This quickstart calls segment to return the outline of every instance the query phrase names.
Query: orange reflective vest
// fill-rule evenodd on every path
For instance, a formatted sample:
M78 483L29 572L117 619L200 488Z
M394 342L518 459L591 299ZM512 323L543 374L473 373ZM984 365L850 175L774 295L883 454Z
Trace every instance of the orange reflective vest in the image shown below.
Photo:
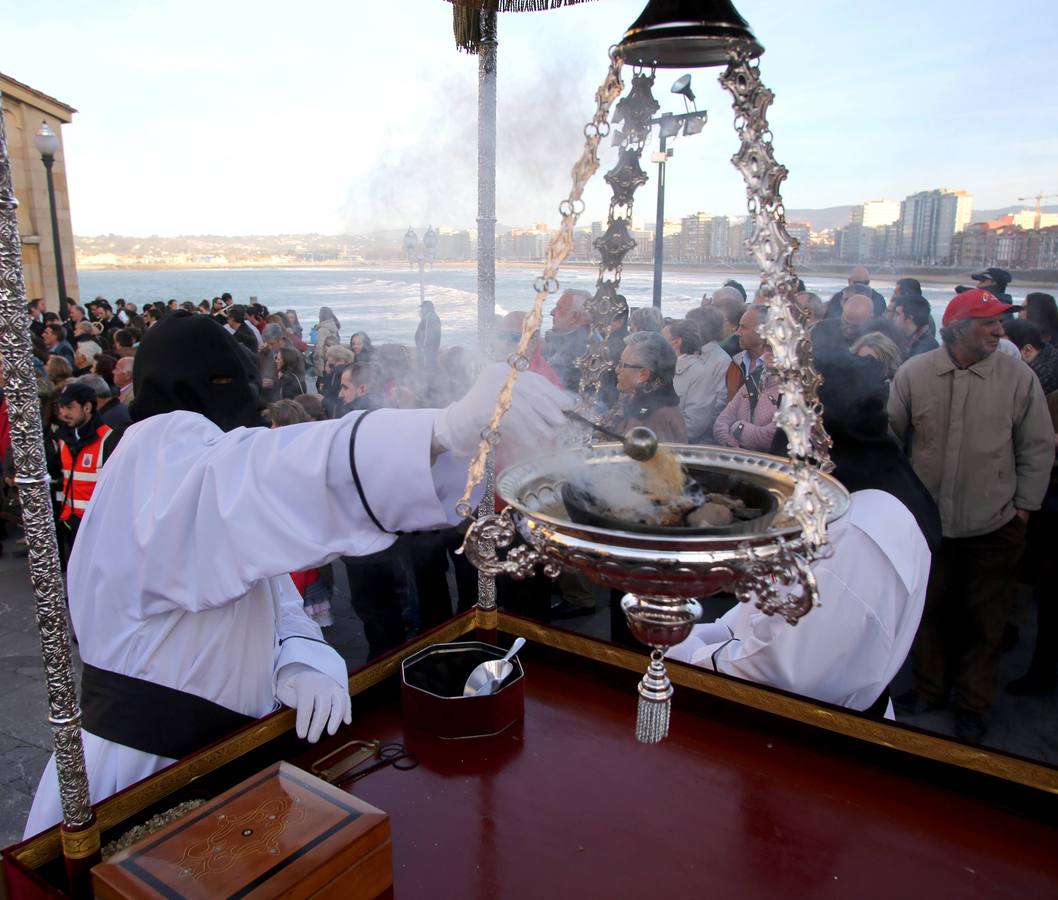
M81 517L91 499L102 463L101 457L105 443L112 430L109 426L101 425L96 431L96 439L84 447L75 460L65 442L60 442L60 453L63 475L63 483L56 496L62 507L59 520L66 521L72 516Z

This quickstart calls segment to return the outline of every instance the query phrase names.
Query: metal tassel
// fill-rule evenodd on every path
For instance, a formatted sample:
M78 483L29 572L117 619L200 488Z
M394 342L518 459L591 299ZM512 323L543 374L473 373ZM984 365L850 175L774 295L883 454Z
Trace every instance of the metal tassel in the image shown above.
M655 647L651 653L651 661L645 674L638 687L639 698L637 708L636 737L639 742L650 744L658 743L667 737L669 729L670 712L673 689L663 662L664 651Z

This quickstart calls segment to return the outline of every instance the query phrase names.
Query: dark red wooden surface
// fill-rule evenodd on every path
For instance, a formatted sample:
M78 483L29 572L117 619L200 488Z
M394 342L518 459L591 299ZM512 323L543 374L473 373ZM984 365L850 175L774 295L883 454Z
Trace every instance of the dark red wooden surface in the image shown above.
M403 730L397 697L354 713L354 725L342 735L405 741L421 757L415 771L380 770L351 785L355 794L389 813L392 825L395 896L400 897L698 897L720 890L733 897L1050 897L1058 895L1058 829L986 805L967 795L857 760L855 753L816 750L804 735L676 710L669 740L653 747L634 741L635 698L623 674L591 678L559 656L523 651L527 675L524 725L492 738L445 742ZM318 752L297 761L306 766Z

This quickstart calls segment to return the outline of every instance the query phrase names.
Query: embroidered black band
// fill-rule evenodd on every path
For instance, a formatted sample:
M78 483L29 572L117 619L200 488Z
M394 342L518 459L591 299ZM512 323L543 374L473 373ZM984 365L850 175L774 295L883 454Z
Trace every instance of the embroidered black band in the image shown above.
M99 737L146 753L178 759L197 751L255 720L251 717L192 694L148 681L84 664L81 686L82 723L85 730Z

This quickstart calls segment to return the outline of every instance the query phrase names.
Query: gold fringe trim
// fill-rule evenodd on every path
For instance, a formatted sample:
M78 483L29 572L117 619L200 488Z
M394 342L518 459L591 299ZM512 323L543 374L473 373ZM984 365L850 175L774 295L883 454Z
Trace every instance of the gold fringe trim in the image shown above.
M522 12L545 11L592 1L593 0L447 0L456 6L469 7L478 10L486 9L498 12Z

